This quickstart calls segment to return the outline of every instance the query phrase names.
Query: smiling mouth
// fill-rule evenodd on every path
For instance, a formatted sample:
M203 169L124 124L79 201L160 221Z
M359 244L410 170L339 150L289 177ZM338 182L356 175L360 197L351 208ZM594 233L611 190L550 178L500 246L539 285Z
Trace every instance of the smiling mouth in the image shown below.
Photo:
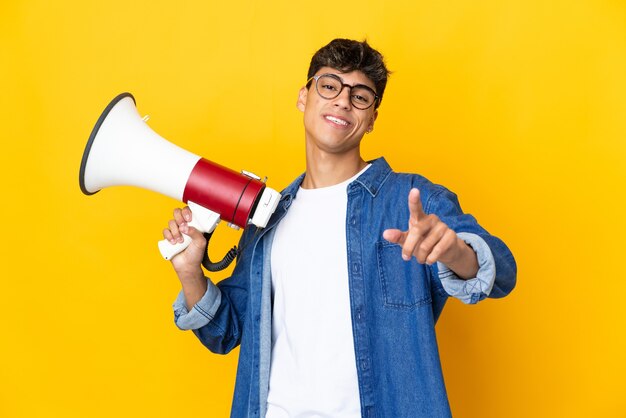
M325 115L325 119L335 124L342 126L347 126L351 124L349 122L338 118L328 115L326 117Z

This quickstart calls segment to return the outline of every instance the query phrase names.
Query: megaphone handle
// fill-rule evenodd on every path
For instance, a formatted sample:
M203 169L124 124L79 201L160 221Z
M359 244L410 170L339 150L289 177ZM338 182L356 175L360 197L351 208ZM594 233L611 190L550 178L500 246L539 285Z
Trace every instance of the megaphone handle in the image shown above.
M192 219L188 225L195 228L199 231L205 233L211 233L220 221L220 217L218 213L206 208L189 200L188 204L192 214ZM161 254L165 260L170 260L189 246L192 240L188 235L182 233L183 239L182 243L171 244L168 240L162 240L157 243Z
M190 244L192 240L188 235L182 233L183 239L182 243L171 244L168 240L165 239L158 242L159 251L165 260L171 260L175 256L186 249Z

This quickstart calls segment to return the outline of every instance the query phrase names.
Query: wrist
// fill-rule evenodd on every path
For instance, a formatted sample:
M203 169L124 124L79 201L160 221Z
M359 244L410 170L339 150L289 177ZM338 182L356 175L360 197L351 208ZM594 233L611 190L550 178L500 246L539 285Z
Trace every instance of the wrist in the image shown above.
M178 277L182 284L189 284L201 282L205 281L206 279L202 270L198 265L198 268L179 270L176 271Z
M447 262L442 260L442 262L458 276L463 279L475 278L479 268L477 256L474 250L465 241L458 237L457 236L456 245L456 251L454 251L454 255L451 260Z

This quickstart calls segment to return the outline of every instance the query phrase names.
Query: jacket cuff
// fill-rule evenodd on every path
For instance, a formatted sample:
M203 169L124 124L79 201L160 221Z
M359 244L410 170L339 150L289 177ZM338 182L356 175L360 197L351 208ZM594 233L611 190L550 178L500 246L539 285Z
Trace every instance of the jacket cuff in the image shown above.
M218 287L209 280L207 280L208 284L207 291L203 296L193 307L190 312L187 310L185 297L182 289L173 305L175 325L182 330L198 329L209 323L213 318L221 302L221 292Z
M460 278L443 263L437 262L438 275L444 289L449 295L458 299L467 304L474 304L488 297L494 285L496 273L494 257L487 243L479 236L472 233L460 232L456 235L469 245L475 252L477 256L479 267L476 277L471 279L465 280Z

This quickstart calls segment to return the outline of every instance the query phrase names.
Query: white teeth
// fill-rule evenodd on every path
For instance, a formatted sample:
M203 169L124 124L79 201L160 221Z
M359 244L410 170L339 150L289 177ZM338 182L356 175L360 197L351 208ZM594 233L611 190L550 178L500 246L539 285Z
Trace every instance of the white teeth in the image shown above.
M347 126L348 124L349 123L345 121L331 116L326 116L326 119L332 122L342 125Z

